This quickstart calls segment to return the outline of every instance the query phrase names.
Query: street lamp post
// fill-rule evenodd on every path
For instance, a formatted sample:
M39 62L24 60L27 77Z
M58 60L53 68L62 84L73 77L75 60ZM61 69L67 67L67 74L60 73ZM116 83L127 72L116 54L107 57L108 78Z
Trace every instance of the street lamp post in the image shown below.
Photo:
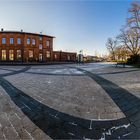
M83 63L83 50L80 50L79 52L78 59L78 63Z

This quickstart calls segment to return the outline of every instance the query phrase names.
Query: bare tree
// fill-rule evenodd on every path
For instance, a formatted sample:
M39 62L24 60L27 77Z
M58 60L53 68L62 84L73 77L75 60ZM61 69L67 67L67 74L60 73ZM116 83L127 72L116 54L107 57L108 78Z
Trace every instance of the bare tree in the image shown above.
M115 60L115 49L117 45L117 40L116 39L108 38L106 45L107 48L111 56L111 59L114 60Z
M122 44L123 45L124 45L131 51L132 55L138 55L140 51L140 3L138 2L133 2L131 5L131 7L128 12L129 12L130 15L128 19L127 18L127 23L125 27L126 28L121 29L121 33L120 34L117 38L119 39Z
M133 28L137 28L140 29L140 2L134 2L131 4L131 8L127 11L130 13L130 17L127 19L127 23Z
M129 49L132 54L133 55L137 55L138 54L140 50L140 45L139 47L140 43L140 39L138 33L133 29L129 29L125 30L127 29L122 29L120 35L117 36L117 38L123 46L125 46Z
M130 54L130 51L126 48L128 47L122 46L117 46L115 50L115 56L118 62L119 61L126 61Z

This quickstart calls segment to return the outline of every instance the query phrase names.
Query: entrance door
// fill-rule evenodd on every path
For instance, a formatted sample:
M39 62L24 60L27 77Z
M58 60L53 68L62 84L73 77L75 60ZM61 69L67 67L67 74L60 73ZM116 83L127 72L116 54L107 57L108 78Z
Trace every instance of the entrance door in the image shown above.
M41 62L42 61L42 57L43 57L41 52L40 54L39 52L39 61Z
M6 50L2 50L2 61L5 61L6 59Z
M14 60L14 50L9 50L9 60L12 61Z

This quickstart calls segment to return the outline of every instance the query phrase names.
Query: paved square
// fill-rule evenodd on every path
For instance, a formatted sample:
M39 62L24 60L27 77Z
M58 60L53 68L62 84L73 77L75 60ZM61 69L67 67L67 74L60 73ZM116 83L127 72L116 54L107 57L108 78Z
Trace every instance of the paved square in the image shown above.
M140 138L139 131L140 121L139 117L140 103L140 82L140 71L138 68L128 67L124 68L120 67L116 68L114 64L102 63L96 63L92 64L86 64L82 65L72 64L59 65L13 66L0 66L0 115L0 139L49 139L53 138L60 139L83 139L87 138L91 139L120 138Z

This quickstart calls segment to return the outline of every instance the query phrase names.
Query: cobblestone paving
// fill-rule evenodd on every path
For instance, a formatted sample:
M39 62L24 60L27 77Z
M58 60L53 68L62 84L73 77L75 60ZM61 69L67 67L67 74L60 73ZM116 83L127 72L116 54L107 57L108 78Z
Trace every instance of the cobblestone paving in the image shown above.
M53 108L66 113L87 119L116 119L124 117L124 115L112 100L98 84L94 81L88 77L84 76L83 77L79 76L73 76L75 77L69 76L51 76L49 75L45 76L24 74L20 74L13 76L6 77L7 80L14 85L19 89L26 93L37 100ZM40 87L39 89L38 87L38 83Z
M44 74L49 75L60 75L64 76L62 75L67 76L65 75L71 76L69 75L74 76L79 76L83 75L83 73L79 71L77 71L77 70L73 68L74 69L66 68L57 68L59 69L55 68L57 69L52 68L48 68L44 69L46 68L40 69L42 68L35 69L37 68L33 68L29 70L28 73L35 74L46 75Z
M41 139L48 139L49 137L42 132L44 131L39 130L37 126L31 121L30 120L21 110L21 109L17 107L6 93L4 89L0 86L0 121L0 139L34 139L32 138Z
M105 139L122 138L129 139L127 138L140 139L140 129L139 131L140 123L139 118L140 118L139 81L139 77L140 73L139 69L129 67L123 68L119 67L115 68L114 64L96 63L98 64L74 65L66 65L32 66L1 66L0 69L1 73L0 74L0 122L0 139L52 139Z
M11 73L11 71L10 70L6 70L0 69L0 75L6 74L7 73Z

